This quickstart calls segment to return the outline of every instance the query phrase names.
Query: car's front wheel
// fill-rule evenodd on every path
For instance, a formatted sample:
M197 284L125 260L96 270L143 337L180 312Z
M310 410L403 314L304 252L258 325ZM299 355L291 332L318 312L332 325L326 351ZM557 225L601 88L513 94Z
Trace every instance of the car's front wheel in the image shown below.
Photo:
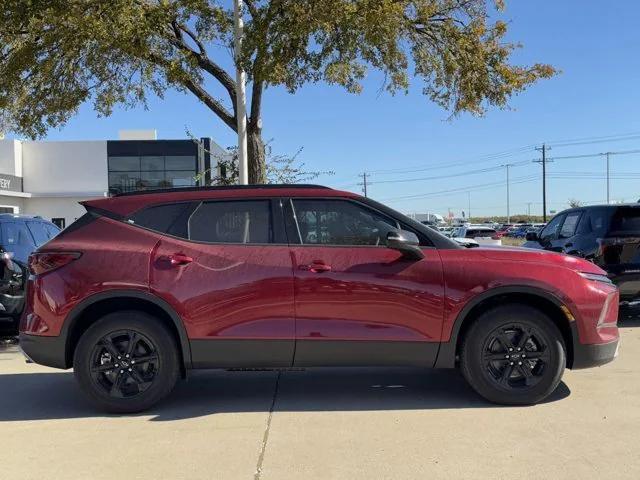
M173 389L179 374L179 359L176 343L170 332L158 320L143 312L135 311L122 311L108 314L89 327L80 339L74 354L74 372L81 388L91 401L102 410L115 413L131 413L145 410L159 401Z
M494 403L514 405L534 404L540 402L555 390L560 382L566 363L565 348L561 332L549 317L541 311L527 305L515 304L508 304L493 308L481 314L471 326L464 337L460 353L460 368L467 381L481 396Z

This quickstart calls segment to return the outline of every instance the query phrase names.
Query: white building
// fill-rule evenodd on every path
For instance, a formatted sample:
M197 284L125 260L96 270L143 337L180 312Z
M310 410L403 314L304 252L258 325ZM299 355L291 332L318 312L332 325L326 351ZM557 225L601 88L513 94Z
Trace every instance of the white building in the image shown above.
M211 176L211 167L217 168L216 156L228 156L227 152L208 138L195 141L190 139L178 140L157 140L153 131L120 131L120 140L94 141L28 141L5 139L0 140L0 213L14 213L39 215L63 227L68 225L85 212L78 202L119 192L150 188L163 188L195 185L194 177L201 172L206 172L201 183L209 183Z

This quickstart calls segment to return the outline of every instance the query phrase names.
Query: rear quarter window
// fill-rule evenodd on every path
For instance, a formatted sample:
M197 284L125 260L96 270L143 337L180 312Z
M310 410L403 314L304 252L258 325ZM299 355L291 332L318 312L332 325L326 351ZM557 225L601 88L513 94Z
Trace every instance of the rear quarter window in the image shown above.
M640 207L621 207L616 209L616 210L612 217L611 224L611 231L628 234L640 235Z
M193 210L196 204L189 202L182 202L152 206L135 213L127 221L130 223L159 232L183 238L188 238L188 233L187 224L188 216Z

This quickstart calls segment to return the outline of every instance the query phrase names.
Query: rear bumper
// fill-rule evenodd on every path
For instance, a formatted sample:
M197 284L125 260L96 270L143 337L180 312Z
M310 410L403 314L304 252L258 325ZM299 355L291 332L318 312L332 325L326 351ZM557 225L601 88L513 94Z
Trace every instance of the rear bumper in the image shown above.
M59 336L55 337L34 335L30 335L21 333L19 337L19 344L21 349L26 357L36 363L54 368L65 369L69 368L66 363L66 343L64 337Z

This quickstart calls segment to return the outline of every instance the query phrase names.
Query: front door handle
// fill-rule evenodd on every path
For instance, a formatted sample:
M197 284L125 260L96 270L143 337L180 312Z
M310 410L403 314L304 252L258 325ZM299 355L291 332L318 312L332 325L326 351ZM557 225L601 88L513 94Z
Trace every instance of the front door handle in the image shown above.
M193 258L184 254L178 253L167 256L169 261L172 266L181 266L186 265L192 262L193 262Z
M310 264L306 265L300 265L299 268L301 270L309 271L313 273L319 273L331 271L332 267L320 261L315 261Z

